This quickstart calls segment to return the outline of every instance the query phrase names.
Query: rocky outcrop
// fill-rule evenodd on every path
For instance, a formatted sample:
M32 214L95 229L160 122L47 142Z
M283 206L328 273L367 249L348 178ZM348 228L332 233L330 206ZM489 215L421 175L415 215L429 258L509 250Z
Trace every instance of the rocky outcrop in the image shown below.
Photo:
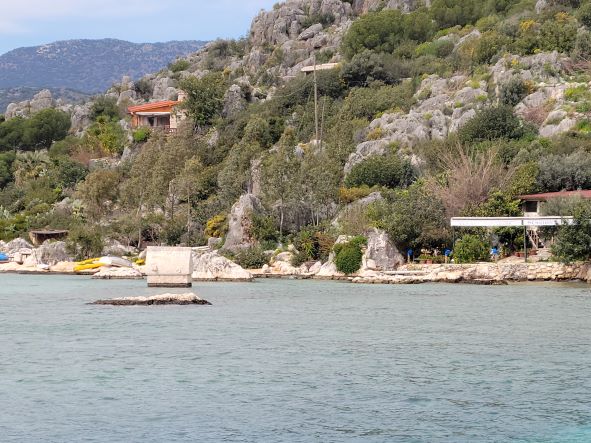
M38 248L33 249L30 256L26 258L23 264L26 266L33 267L39 265L47 265L52 266L62 262L69 262L74 261L67 251L65 242L60 241L56 242L47 241Z
M238 202L234 204L231 210L229 220L228 231L224 245L224 249L234 252L253 245L255 241L252 235L252 215L262 212L262 206L260 200L252 194L246 194L241 196Z
M225 117L232 117L237 113L245 109L248 104L243 92L241 86L237 84L233 84L228 90L225 95L224 98L222 115Z
M6 243L3 249L5 252L12 253L17 252L22 249L27 249L31 250L35 247L27 241L21 238L16 238Z
M253 275L235 263L220 255L215 251L202 253L194 250L193 255L193 261L194 271L192 276L193 280L202 281L252 281Z
M345 166L345 173L350 172L355 165L372 156L383 155L389 151L387 146L394 144L404 147L413 147L422 142L430 140L442 140L450 134L457 131L475 115L476 111L486 105L488 101L487 87L485 82L472 82L465 76L459 75L446 79L433 75L423 80L415 95L416 103L407 114L401 111L391 113L387 113L373 120L369 126L369 133L379 134L379 138L360 143L350 156Z
M102 300L98 300L90 304L97 305L124 306L149 306L172 305L212 305L208 301L203 299L192 293L186 294L165 294L154 296L144 297L146 296L139 297L119 298Z
M388 9L397 9L403 12L410 12L421 6L430 6L431 0L356 0L352 2L354 10L357 14L361 14L378 10L383 8Z
M5 115L7 119L19 116L29 116L41 110L47 109L55 107L55 103L51 91L46 88L38 93L30 100L17 103L12 103L8 105Z
M404 263L404 258L389 237L385 231L374 228L367 233L367 247L363 257L361 273L365 271L390 271L395 270Z
M126 246L115 240L109 240L105 245L103 252L104 255L115 256L119 257L126 256L134 255L138 252L136 248L130 246Z

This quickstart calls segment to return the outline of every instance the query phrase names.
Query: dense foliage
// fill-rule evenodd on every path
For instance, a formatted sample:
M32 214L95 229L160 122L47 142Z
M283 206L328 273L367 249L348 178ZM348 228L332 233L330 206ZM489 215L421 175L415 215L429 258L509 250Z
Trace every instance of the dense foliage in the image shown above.
M489 244L477 235L467 234L462 237L461 239L456 242L454 250L454 260L458 263L472 263L482 261L486 261L489 257Z
M363 237L356 237L345 243L336 244L334 248L335 254L335 264L338 271L348 275L356 273L361 268L363 255L362 248L368 241Z

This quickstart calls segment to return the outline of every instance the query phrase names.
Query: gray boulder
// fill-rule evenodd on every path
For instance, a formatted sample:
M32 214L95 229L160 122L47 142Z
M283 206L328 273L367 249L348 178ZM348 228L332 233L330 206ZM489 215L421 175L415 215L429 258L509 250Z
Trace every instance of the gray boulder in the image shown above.
M222 114L226 117L230 117L241 111L246 108L247 102L245 98L241 86L236 84L233 84L226 93L224 97L224 101Z
M391 271L397 269L400 265L404 264L404 258L384 230L372 229L367 236L368 242L366 251L363 258L362 270L381 271Z
M33 267L42 264L52 266L62 262L70 262L74 260L67 251L65 242L61 241L55 242L47 241L38 248L33 250L31 255L25 260L24 265L29 267Z
M31 244L27 241L21 238L16 238L5 244L5 251L9 253L12 253L17 252L22 249L29 249L29 250L34 248L32 244Z
M45 89L36 94L30 101L30 112L35 113L41 110L52 108L56 105L52 95L51 90Z
M229 227L224 246L224 249L235 252L251 246L256 242L252 236L252 215L262 211L262 206L260 200L255 196L251 194L246 194L241 196L239 200L232 207L229 219Z
M234 262L218 254L217 251L202 253L194 249L193 254L193 259L194 271L192 276L194 280L203 281L252 281L253 275Z

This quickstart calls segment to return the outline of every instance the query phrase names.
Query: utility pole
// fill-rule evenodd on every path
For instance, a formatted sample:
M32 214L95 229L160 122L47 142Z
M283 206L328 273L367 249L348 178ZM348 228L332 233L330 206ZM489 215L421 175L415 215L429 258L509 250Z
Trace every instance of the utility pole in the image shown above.
M314 96L315 118L315 125L316 143L318 143L320 139L319 128L318 102L318 86L317 82L316 63L316 56L314 52L313 56L314 68L313 72L314 90Z

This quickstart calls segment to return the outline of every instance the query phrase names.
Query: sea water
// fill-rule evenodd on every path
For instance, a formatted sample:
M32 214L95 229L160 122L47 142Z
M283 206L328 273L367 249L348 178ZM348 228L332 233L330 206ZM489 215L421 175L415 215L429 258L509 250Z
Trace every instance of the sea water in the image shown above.
M0 442L591 442L591 289L582 285L539 284L486 287L465 285L365 286L331 282L268 280L247 284L196 284L192 290L212 302L214 306L124 307L93 306L86 304L100 298L154 294L162 291L148 290L144 281L94 281L84 277L0 275Z

